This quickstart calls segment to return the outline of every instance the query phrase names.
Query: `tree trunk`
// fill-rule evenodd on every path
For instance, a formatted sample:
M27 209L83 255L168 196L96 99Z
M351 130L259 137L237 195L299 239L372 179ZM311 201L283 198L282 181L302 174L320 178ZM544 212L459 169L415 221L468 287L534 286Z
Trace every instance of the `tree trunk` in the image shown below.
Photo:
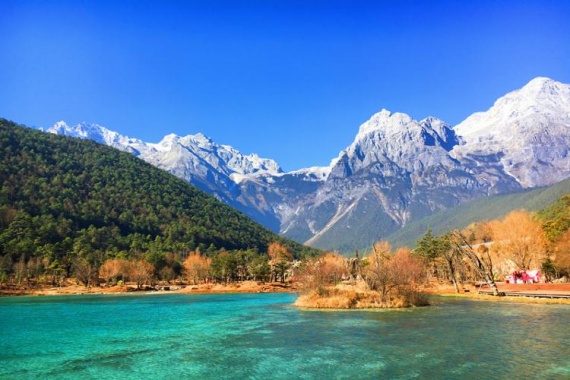
M458 293L460 292L459 289L457 278L456 279L455 267L454 267L452 258L448 258L447 261L451 276L452 282L455 288L455 292Z
M467 257L471 262L473 266L479 274L485 281L489 287L493 292L493 296L504 296L504 293L500 292L494 280L491 266L486 264L484 261L480 259L471 245L470 245L462 234L458 232L454 233L458 239L454 243L455 247Z
M494 296L502 296L505 294L500 292L499 292L498 288L493 278L487 273L485 275L485 280L489 286L492 291Z

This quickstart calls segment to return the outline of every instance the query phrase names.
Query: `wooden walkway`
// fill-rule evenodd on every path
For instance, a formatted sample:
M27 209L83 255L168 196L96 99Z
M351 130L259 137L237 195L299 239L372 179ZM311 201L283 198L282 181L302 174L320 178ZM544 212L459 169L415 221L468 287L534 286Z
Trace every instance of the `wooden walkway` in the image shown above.
M551 298L566 299L570 299L570 293L565 291L547 291L549 292L539 291L526 290L516 291L502 291L499 287L499 291L503 293L506 296L530 297L539 298ZM486 289L484 290L479 290L477 294L493 295L493 291Z
M526 297L547 298L570 299L570 284L553 284L549 283L545 284L508 284L499 282L497 284L498 290L506 295L504 296ZM480 294L492 295L492 291L488 288L486 284L481 284L476 291Z

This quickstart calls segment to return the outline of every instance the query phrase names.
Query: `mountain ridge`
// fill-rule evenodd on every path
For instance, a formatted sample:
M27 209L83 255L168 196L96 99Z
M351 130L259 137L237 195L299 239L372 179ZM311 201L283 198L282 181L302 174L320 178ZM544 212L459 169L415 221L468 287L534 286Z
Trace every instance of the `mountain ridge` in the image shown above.
M412 221L479 197L516 192L521 190L550 185L570 177L569 138L570 122L570 86L539 76L520 89L513 91L498 99L487 111L475 113L454 127L433 116L418 121L403 113L381 110L360 126L353 142L332 159L330 166L303 169L284 173L275 161L241 153L227 145L221 145L200 134L181 137L170 135L154 145L106 131L102 133L107 139L105 143L129 151L143 159L184 179L231 205L266 226L299 241L308 242L319 248L349 250L360 244L369 244L396 231ZM334 246L327 243L336 239L339 234L347 237L347 243ZM73 134L73 128L62 128L58 130L51 128L47 132ZM85 138L86 125L81 125L76 137Z
M204 251L251 249L264 253L271 242L277 241L287 246L296 257L313 250L277 235L234 209L190 185L184 181L128 154L92 141L83 141L42 133L0 118L0 148L4 153L0 160L0 252L13 255L61 255L72 260L72 256L91 255L136 255L142 252L186 252L197 249Z

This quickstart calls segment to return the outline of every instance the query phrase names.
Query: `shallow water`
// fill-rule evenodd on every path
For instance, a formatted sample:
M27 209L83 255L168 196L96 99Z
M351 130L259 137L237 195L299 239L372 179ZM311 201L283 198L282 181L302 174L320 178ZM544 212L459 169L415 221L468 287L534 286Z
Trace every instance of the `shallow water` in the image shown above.
M377 379L504 379L521 378L570 379L570 328L567 323L570 312L569 305L538 305L436 298L434 306L402 310L366 311L304 311L291 306L296 296L289 294L174 295L102 295L51 297L21 297L0 299L0 379L51 378L55 379L100 378L144 379Z

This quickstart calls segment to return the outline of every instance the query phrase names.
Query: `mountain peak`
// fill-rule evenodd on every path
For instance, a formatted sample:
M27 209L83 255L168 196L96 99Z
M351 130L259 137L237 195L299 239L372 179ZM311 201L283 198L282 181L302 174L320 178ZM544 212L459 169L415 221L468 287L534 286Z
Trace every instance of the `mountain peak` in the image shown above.
M360 126L359 131L355 140L359 140L372 132L382 130L384 131L400 129L414 120L407 114L397 112L392 114L389 110L383 109L381 111L375 114L367 121Z
M207 136L200 132L199 133L192 135L187 136L187 138L189 138L197 143L201 145L211 145L213 142L211 138Z
M302 241L309 241L328 249L337 248L366 244L428 214L480 196L505 193L550 184L570 177L570 86L545 77L537 77L524 86L501 97L487 111L475 113L454 128L437 118L430 116L418 121L403 113L394 113L383 109L361 125L353 142L334 159L328 167L310 168L284 173L275 161L261 158L256 154L245 155L228 145L221 145L200 133L183 137L169 135L164 138L165 145L149 144L131 139L117 141L113 146L132 152L141 158L184 179L236 207L269 227ZM53 128L68 134L74 129L59 121ZM353 240L341 247L332 246L348 233Z
M568 138L570 130L570 86L544 77L540 77L532 80L522 88L511 92L497 100L489 110L473 114L455 127L456 133L461 137L465 144L456 148L454 152L456 157L475 156L480 155L495 156L506 172L518 181L524 187L545 186L566 178L570 172L567 161L568 153Z
M557 82L550 78L546 77L540 77L540 76L533 79L526 84L523 88L541 88L545 86L556 84L560 84Z
M538 99L547 99L549 102L554 97L565 97L569 100L570 93L569 86L546 77L537 77L530 81L522 88L509 94L510 95L516 94L523 97Z
M64 129L69 128L68 124L64 121L62 120L57 122L50 128L52 128L56 129L60 128Z
M476 112L455 127L456 132L463 137L502 134L507 134L512 137L512 131L506 131L507 126L516 124L522 119L535 120L531 124L538 127L552 124L564 119L566 124L570 118L570 85L564 84L545 77L536 77L520 89L510 92L497 100L491 108L484 112Z
M128 140L128 137L120 135L119 133L110 130L100 125L92 123L82 122L74 126L70 126L64 121L60 121L44 131L50 133L64 135L77 138L86 139L90 139L102 144L113 145L121 143L124 140Z

